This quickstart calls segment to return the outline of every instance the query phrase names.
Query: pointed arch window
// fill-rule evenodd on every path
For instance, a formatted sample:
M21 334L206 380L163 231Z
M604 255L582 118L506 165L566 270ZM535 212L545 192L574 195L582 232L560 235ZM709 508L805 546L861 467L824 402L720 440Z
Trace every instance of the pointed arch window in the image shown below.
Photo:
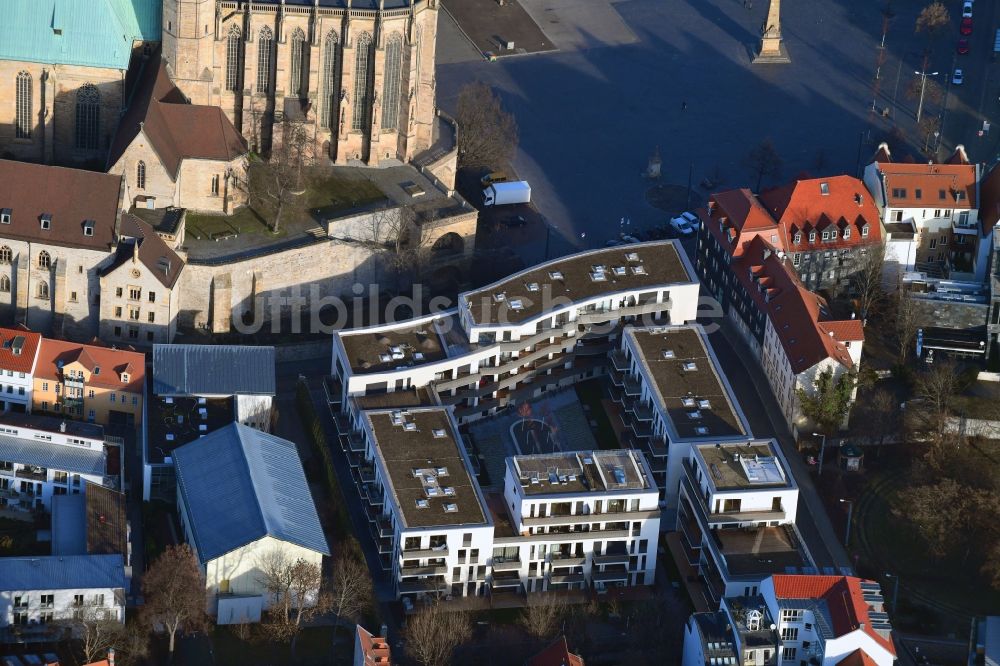
M264 26L260 31L258 39L258 56L256 90L259 93L270 93L271 68L273 59L273 34L271 30L268 26Z
M339 93L337 82L339 38L336 32L332 31L327 34L324 42L323 55L323 99L321 123L323 127L334 129L337 121L333 116Z
M366 32L359 36L356 43L356 55L354 76L355 80L352 119L352 130L368 130L368 109L371 101L369 90L371 86L373 58L372 47L372 39L370 34Z
M32 131L32 122L31 118L32 110L32 76L26 71L20 71L16 78L16 89L15 93L16 99L15 137L22 139L30 139Z
M8 275L0 276L0 292L7 293L11 292L11 281Z
M40 299L49 299L49 284L43 280L38 282L37 289L37 297Z
M8 246L2 246L0 249L0 264L10 264L12 261L12 249Z
M146 166L144 161L138 161L136 169L136 185L138 189L145 189L146 185Z
M241 42L241 31L238 25L232 25L229 30L227 40L226 83L226 90L231 91L238 91L240 83L239 78L240 70Z
M291 75L290 88L294 97L303 98L308 96L309 86L308 82L309 68L309 45L301 28L296 28L292 35L291 58Z
M48 252L44 250L39 253L37 262L39 268L49 268L51 265L51 258Z
M385 67L382 100L382 112L381 125L382 129L393 129L397 127L400 93L402 58L402 36L396 33L389 38L385 51Z
M76 108L75 144L77 149L96 150L99 146L100 94L94 84L86 83L77 91Z

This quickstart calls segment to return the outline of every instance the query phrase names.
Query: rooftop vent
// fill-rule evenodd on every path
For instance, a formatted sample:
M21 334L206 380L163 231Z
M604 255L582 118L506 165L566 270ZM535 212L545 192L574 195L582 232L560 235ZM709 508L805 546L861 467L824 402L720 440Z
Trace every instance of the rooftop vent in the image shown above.
M443 487L442 490L445 496L452 497L456 496L455 495L455 489L452 487Z
M683 368L685 372L690 372L697 371L697 364L693 361L683 363Z
M613 473L614 477L616 483L620 485L625 485L626 481L625 473L623 468L619 466L615 466L613 469Z
M629 252L625 254L626 261L631 262L639 262L640 260L639 256L637 252Z
M549 278L553 280L563 280L564 277L561 271L556 270L548 272Z
M416 508L420 509L424 509L429 507L429 501L426 499L419 498L415 500Z
M403 426L404 430L407 431L416 431L417 429L416 423L410 422L406 422Z
M661 351L662 358L667 359L675 359L675 352L670 349L666 349Z
M83 232L85 236L94 236L95 222L94 220L85 220L83 224Z
M687 412L687 417L691 420L702 420L702 416L701 411L695 410Z
M613 271L614 275L622 277L626 275L626 268L623 266L614 266Z
M43 213L40 218L41 229L46 230L51 229L52 215L49 213Z
M440 467L436 467L434 471L436 476L448 476L449 474L448 468L442 466Z
M694 408L696 402L694 398L687 397L682 399L682 403L684 407Z
M707 399L701 399L699 400L698 401L698 405L700 409L709 409L711 408L711 404L709 400Z
M446 431L443 429L433 429L432 432L434 438L444 438L446 435Z
M601 282L606 281L607 277L605 272L606 270L604 265L596 265L591 267L590 277L592 281L597 282Z
M493 300L498 303L506 301L506 295L504 292L501 292L493 294Z
M695 432L699 435L704 436L704 435L708 435L709 431L708 427L700 426L695 428Z
M509 300L509 305L512 310L518 311L524 309L524 305L522 299L517 298Z
M828 182L824 182L826 181L820 183L820 188L821 194L825 196L830 194L829 193L829 186Z
M647 273L644 265L641 264L632 266L633 274L638 275L646 275Z
M10 224L12 215L12 209L8 208L0 209L0 224Z
M447 503L443 505L445 513L457 513L458 509L458 505L454 503Z
M526 287L529 292L538 292L539 290L539 284L536 282L526 283Z

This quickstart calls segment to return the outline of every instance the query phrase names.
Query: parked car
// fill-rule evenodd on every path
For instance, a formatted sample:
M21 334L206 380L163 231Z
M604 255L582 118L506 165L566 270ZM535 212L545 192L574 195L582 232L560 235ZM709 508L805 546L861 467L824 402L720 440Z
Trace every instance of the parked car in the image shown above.
M958 41L957 50L958 54L965 55L969 53L970 49L968 40L963 38Z
M620 246L625 244L623 241L615 239L611 239L606 242L606 247L613 247Z
M502 221L502 225L509 227L521 227L526 226L527 222L524 216L520 215L513 215L506 217Z
M508 180L508 176L502 171L495 171L486 174L481 179L481 185L485 188L489 186L490 184L498 182L504 182Z
M635 243L639 243L641 241L634 236L625 234L621 234L620 237L621 241L627 244Z
M693 234L697 228L696 223L696 217L694 222L689 218L694 216L689 213L684 213L681 215L671 219L670 224L675 231L682 236L689 236Z
M961 68L957 68L954 70L952 82L955 85L962 85L964 78L963 71Z
M962 15L963 18L972 18L973 12L973 4L972 0L966 0L963 4Z
M960 27L960 34L968 36L972 34L973 28L973 21L971 17L966 17L961 20Z

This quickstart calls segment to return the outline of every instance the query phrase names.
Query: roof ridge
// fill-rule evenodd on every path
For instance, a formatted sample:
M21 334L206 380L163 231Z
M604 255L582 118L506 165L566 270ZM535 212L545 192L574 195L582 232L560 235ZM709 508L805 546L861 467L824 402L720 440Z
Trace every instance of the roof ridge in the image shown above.
M244 431L248 429L255 430L237 421L230 424L237 436L240 446L241 459L246 467L248 476L250 480L258 516L263 527L265 536L274 536L260 501L260 487L252 466L247 455L247 447L244 440Z

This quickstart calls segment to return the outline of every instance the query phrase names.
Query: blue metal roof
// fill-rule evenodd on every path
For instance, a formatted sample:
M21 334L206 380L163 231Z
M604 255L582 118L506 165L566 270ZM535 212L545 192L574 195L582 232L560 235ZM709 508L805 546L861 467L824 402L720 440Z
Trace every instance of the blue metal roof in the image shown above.
M0 557L0 590L13 592L39 590L121 588L125 588L125 577L123 556L119 554L106 555L47 556L43 557Z
M104 449L90 449L78 446L58 444L0 434L0 460L20 464L37 466L80 474L103 476L106 470Z
M275 351L273 347L228 345L156 344L153 350L153 393L160 396L271 395L275 395Z
M145 39L160 40L159 17L162 11L161 0L3 0L0 24L0 60L35 62L50 64L66 64L124 70L128 68L134 41Z
M328 547L296 447L294 443L238 423L234 423L173 451L179 493L184 503L200 561L204 563L268 536L329 555Z
M71 495L57 495L52 497L52 554L61 556L78 555L83 555L87 553L86 540L86 503L84 494L73 494Z

